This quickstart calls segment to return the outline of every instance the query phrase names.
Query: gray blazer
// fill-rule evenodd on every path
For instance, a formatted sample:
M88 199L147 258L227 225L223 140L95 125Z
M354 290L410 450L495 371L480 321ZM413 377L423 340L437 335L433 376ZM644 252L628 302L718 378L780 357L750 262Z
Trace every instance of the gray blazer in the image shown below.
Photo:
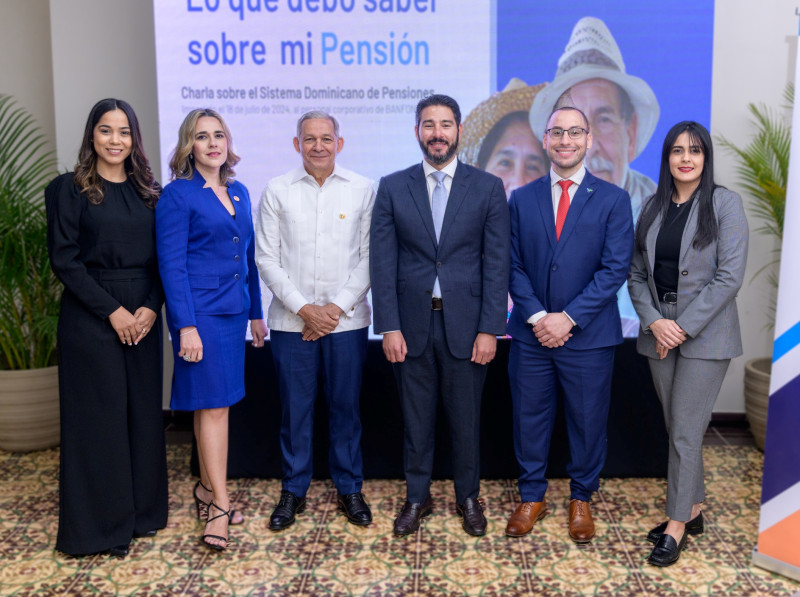
M679 346L680 354L688 358L721 359L733 358L742 354L741 336L735 297L743 282L748 248L748 226L741 198L736 192L717 187L713 196L713 204L719 228L718 237L700 250L691 246L698 224L698 201L693 202L682 237L676 323L687 333L688 339ZM650 324L663 317L653 277L656 239L661 226L661 217L659 214L647 232L645 252L635 248L628 276L628 290L641 324L637 345L638 352L651 358L658 358L655 338L649 328Z

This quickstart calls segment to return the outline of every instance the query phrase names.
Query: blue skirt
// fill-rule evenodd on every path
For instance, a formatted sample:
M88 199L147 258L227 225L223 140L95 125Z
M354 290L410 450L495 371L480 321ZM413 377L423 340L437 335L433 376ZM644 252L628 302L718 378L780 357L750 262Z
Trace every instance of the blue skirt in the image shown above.
M170 327L174 357L175 357L170 406L172 410L185 410L190 411L231 406L243 398L245 393L244 374L244 363L246 328L248 320L248 312L244 312L234 315L196 315L197 329L203 345L203 359L199 362L187 362L177 356L180 349L180 337L178 331Z

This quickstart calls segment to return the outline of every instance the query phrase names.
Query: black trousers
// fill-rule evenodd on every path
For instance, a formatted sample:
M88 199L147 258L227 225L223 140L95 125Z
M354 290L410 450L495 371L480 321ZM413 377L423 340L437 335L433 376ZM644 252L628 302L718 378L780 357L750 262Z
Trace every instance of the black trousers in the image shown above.
M405 361L394 365L404 420L404 469L407 486L407 501L420 504L428 496L433 465L435 426L438 402L441 398L451 437L455 492L457 503L462 504L466 498L478 498L480 481L479 458L480 415L482 390L488 366L474 364L468 359L457 359L449 352L442 311L431 311L431 324L428 343L423 353L415 357L406 357Z
M62 301L58 333L59 380L61 427L60 509L56 549L71 555L91 554L130 542L132 535L166 527L168 498L165 444L162 413L162 331L160 314L148 335L136 347L122 344L109 322L92 314L69 292L65 291ZM147 280L111 280L102 283L132 313L140 306L150 285Z

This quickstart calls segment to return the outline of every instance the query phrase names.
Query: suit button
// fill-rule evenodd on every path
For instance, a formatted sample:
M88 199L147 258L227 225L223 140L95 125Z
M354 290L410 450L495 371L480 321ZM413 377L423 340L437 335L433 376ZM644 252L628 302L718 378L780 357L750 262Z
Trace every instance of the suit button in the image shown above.
M688 275L688 271L685 270L681 272L681 275L685 276Z
M432 291L430 290L425 290L425 293L431 295L432 293Z
M235 280L237 280L241 277L240 276L239 274L235 274L234 277Z
M441 262L437 262L436 264L437 268L441 267L442 265L442 263Z
M558 270L558 266L554 264L553 266L552 264L551 270L554 271L554 272Z
M240 256L238 254L234 256L234 260L238 262L240 260Z
M238 244L239 242L239 238L240 237L236 236L232 238L234 244Z

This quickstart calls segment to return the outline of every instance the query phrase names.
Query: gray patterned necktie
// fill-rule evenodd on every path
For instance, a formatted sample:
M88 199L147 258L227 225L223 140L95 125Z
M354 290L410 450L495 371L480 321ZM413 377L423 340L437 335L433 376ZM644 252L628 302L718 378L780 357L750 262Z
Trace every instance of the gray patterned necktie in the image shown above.
M447 190L444 185L445 173L441 171L431 173L437 183L433 192L431 206L436 237L438 242L439 240L447 202ZM433 296L439 298L443 297L439 282L438 275L434 281Z
M447 191L444 184L446 173L441 171L437 171L432 174L437 183L433 191L431 208L437 242L439 240L447 202Z

